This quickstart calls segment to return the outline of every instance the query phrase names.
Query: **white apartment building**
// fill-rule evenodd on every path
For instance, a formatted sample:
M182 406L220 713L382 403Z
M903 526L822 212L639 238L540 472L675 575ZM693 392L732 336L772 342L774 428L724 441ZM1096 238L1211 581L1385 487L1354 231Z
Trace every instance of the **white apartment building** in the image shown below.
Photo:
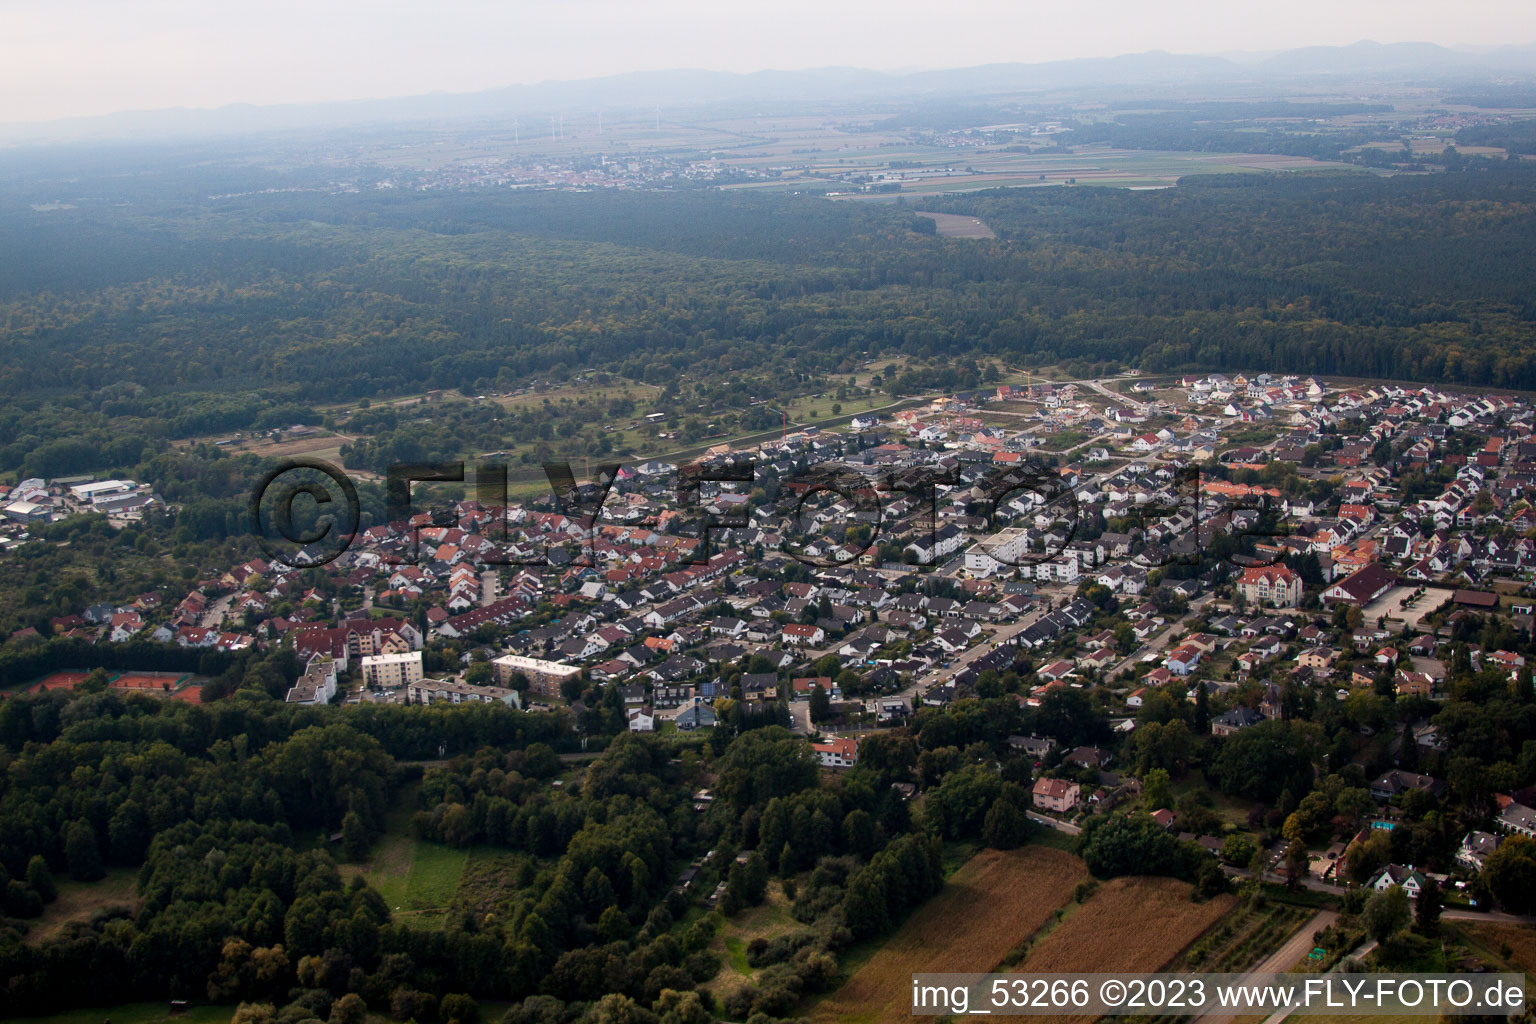
M419 650L406 653L369 655L362 658L363 688L371 690L397 689L420 681L423 677L422 654Z

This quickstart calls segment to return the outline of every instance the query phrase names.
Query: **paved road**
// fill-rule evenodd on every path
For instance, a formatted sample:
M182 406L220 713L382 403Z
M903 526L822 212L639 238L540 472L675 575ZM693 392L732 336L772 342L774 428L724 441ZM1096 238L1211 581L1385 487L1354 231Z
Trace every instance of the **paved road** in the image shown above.
M1074 824L1045 816L1033 811L1025 811L1031 821L1067 835L1077 835L1081 833L1082 828Z
M1121 403L1136 412L1145 415L1147 408L1147 404L1105 387L1099 380L1088 381L1088 387L1099 394Z
M1442 919L1451 920L1483 921L1522 925L1536 924L1536 915L1519 915L1493 910L1488 911L1446 907L1442 913ZM1349 890L1345 887L1321 881L1309 875L1299 883L1301 887L1312 891L1337 896L1344 896ZM1223 864L1223 870L1231 877L1244 878L1249 877L1249 871ZM1282 873L1266 871L1263 880L1276 884L1284 884L1286 880Z
M200 619L199 626L216 629L224 623L228 610L234 599L234 593L218 598L205 608L204 612Z
M497 598L498 579L497 574L494 570L487 570L481 574L481 606L486 607L494 603Z
M1302 925L1290 939L1257 966L1252 973L1281 973L1287 971L1314 948L1315 944L1313 937L1315 933L1336 923L1339 915L1334 911L1323 909Z
M890 695L910 702L912 698L934 686L941 684L961 672L974 661L998 647L1007 643L1015 636L1025 630L1046 612L1043 608L1037 607L1017 621L1004 624L987 639L956 656L948 666L922 674L897 694Z
M1357 960L1367 955L1376 948L1378 944L1374 939L1366 941L1342 958L1329 970L1330 974L1339 972L1345 963L1350 960ZM1279 1024L1292 1015L1294 1011L1290 1009L1278 1011L1267 1018L1263 1024Z
M799 701L791 699L789 703L789 711L791 719L791 731L798 734L808 735L813 732L810 716L809 700Z
M1276 950L1248 972L1249 976L1259 974L1284 973L1314 948L1313 936L1315 932L1336 922L1339 916L1335 911L1322 910L1301 925L1299 929ZM1195 1018L1193 1024L1231 1024L1239 1014L1231 1011L1214 1011Z
M1464 909L1454 909L1448 908L1442 911L1441 919L1452 920L1484 921L1522 925L1529 925L1536 924L1536 916L1530 915L1518 915L1500 911L1483 911Z
M1162 651L1168 644L1173 634L1178 631L1183 636L1183 631L1175 628L1176 622L1168 625L1150 641L1112 667L1104 674L1103 678L1110 679L1131 668L1149 654ZM1187 613L1179 619L1199 614L1214 599L1214 595L1205 594L1191 602Z

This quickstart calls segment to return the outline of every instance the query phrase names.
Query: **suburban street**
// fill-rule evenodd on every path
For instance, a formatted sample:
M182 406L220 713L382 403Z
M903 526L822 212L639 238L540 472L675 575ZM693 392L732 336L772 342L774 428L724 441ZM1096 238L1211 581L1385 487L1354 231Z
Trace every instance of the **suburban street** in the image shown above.
M1066 835L1078 835L1082 831L1081 827L1069 822L1047 817L1029 809L1026 813L1030 820L1045 827L1058 831Z

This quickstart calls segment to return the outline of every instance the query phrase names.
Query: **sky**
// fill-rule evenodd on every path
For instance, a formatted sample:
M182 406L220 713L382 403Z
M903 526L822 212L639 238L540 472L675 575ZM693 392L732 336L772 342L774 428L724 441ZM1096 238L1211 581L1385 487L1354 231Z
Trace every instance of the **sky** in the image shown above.
M1224 0L784 0L750 4L744 0L286 0L0 0L0 121L32 121L142 109L327 101L469 91L507 85L593 77L629 71L689 68L742 72L836 66L898 70L1105 56L1159 49L1183 54L1377 42L1428 41L1454 46L1536 42L1536 1L1523 0L1289 0L1281 5Z

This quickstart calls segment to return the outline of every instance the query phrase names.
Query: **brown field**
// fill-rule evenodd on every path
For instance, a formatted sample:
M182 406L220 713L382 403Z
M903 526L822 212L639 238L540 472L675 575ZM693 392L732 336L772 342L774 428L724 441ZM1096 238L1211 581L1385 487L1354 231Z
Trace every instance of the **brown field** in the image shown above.
M1228 894L1199 904L1190 900L1191 885L1174 879L1155 877L1122 877L1105 882L1083 906L1072 913L1032 949L1018 969L1028 973L1095 971L1150 972L1158 970L1230 911L1237 901Z
M354 438L337 434L325 433L320 435L278 441L264 440L252 442L248 441L230 448L247 451L264 457L271 457L309 455L335 450L344 444L350 444Z
M939 894L922 907L838 991L811 1010L813 1021L874 1023L909 1019L911 975L916 972L972 972L992 970L1006 954L1045 924L1089 874L1081 861L1071 854L1038 845L1011 851L984 850L958 869Z
M937 233L942 237L976 239L991 239L996 237L991 228L979 219L965 215L926 212L918 210L918 215L936 221Z
M1191 885L1174 879L1154 877L1121 877L1103 884L1095 894L1040 940L1017 969L1020 973L1155 972L1171 962L1178 954L1235 907L1236 898L1228 894L1199 904L1190 900ZM1093 1021L1095 1016L1052 1017L1057 1021Z
M1514 966L1527 973L1536 971L1536 928L1511 924L1488 922L1456 922L1457 926L1466 931L1473 940L1497 954L1505 944L1511 948L1511 955L1506 959Z

